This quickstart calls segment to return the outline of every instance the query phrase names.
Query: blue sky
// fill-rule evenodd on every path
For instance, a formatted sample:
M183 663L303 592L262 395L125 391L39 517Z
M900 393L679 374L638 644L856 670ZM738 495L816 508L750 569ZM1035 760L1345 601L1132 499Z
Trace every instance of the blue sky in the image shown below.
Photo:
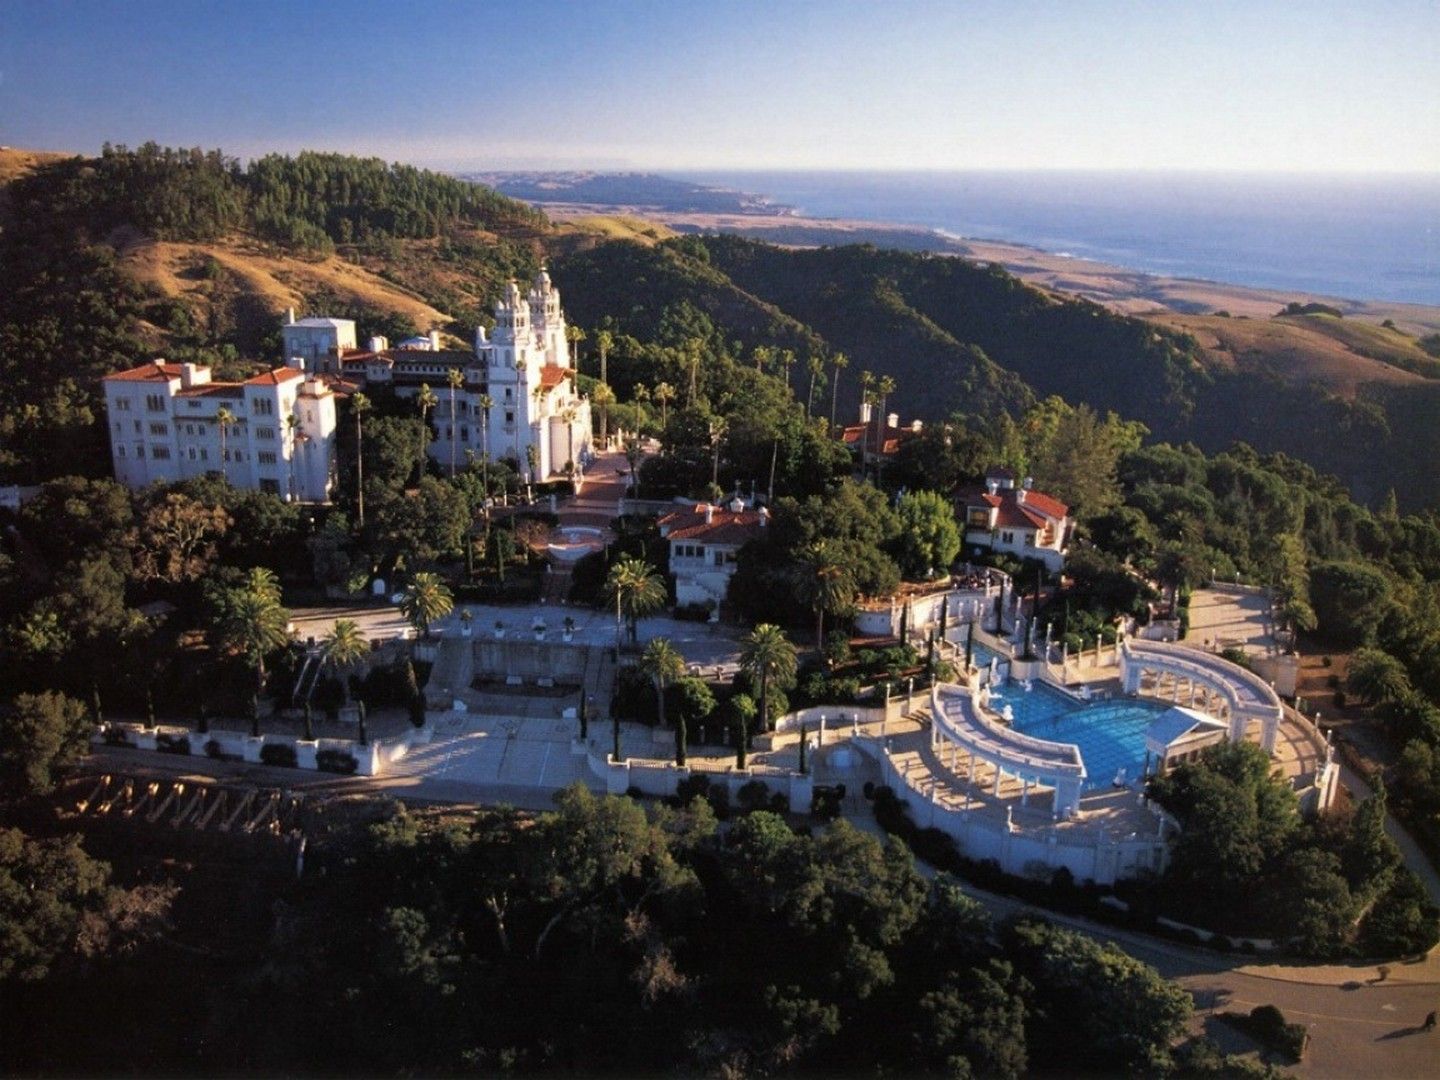
M241 156L309 147L367 153L439 167L756 168L1097 168L1440 172L1440 0L1274 3L1057 0L1053 3L877 0L873 2L648 2L644 0L323 3L0 0L0 144L94 152L103 141L218 146Z

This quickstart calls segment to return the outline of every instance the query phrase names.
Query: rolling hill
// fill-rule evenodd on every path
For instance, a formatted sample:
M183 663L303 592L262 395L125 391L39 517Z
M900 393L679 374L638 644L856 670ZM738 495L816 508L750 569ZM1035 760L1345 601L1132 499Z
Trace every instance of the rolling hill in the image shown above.
M262 158L243 167L218 152L111 148L95 160L0 150L0 324L0 477L31 480L63 470L104 471L104 459L80 455L99 446L93 403L99 375L159 353L218 365L223 376L242 373L278 356L278 320L285 307L357 318L362 335L438 328L467 340L504 281L549 261L573 322L586 328L606 323L645 342L693 317L708 322L717 336L745 351L761 344L819 356L844 350L854 365L841 388L841 416L854 414L861 369L896 379L890 405L908 420L1017 413L1050 393L1143 421L1156 437L1217 450L1237 440L1292 454L1340 477L1362 500L1377 501L1392 487L1407 508L1440 501L1440 480L1431 464L1440 453L1440 365L1406 332L1352 320L1305 313L1270 319L1162 312L1145 321L1086 300L1032 287L994 263L868 246L785 248L732 236L674 236L639 219L601 215L556 223L521 203L452 177L332 153Z

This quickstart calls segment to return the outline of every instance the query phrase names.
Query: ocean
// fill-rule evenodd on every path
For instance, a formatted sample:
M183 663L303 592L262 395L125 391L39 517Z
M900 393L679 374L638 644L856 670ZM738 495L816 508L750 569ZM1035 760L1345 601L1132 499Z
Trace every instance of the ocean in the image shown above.
M961 237L1006 241L1161 275L1196 278L1262 288L1300 291L1357 300L1385 300L1440 305L1440 175L1377 176L1067 172L684 172L682 178L762 194L811 216L922 225Z

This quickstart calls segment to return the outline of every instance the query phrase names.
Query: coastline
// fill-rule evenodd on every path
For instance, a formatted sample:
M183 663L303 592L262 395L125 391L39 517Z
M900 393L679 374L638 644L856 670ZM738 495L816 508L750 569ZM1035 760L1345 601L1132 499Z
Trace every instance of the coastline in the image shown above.
M1323 303L1338 308L1345 316L1379 324L1390 319L1398 328L1416 336L1440 332L1440 306L1383 300L1360 300L1314 292L1254 287L1200 278L1163 275L1002 239L966 237L924 226L855 219L811 217L797 213L765 214L677 212L654 206L563 203L539 204L557 222L599 215L622 214L660 224L678 233L725 232L790 247L807 248L837 244L866 243L909 250L921 250L999 264L1029 284L1058 295L1088 299L1120 313L1184 325L1191 318L1224 318L1220 313L1253 319L1269 318L1291 301Z

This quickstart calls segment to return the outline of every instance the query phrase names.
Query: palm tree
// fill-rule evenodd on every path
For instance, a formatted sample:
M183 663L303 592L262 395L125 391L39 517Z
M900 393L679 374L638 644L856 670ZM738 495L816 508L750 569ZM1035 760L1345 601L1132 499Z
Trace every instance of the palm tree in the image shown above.
M358 392L353 395L351 403L356 425L356 467L357 527L363 531L364 525L363 464L363 442L362 417L372 407L369 399L363 392Z
M244 584L229 593L225 600L218 628L220 638L225 647L244 656L256 672L255 708L252 712L252 736L259 736L258 698L265 685L265 656L285 645L288 640L289 612L280 605L279 586L272 572L261 568L253 569Z
M833 371L831 386L832 396L830 415L830 429L832 433L835 431L836 425L838 390L840 379L840 374L849 364L849 357L844 352L836 352L831 359L831 364Z
M416 399L421 415L423 429L421 436L421 452L419 463L421 478L424 474L426 451L430 436L428 417L438 403L438 399L428 383L422 383Z
M641 658L639 666L642 673L649 677L655 687L659 723L662 728L666 726L665 703L665 691L667 686L685 675L685 661L666 638L655 638L648 643ZM677 721L676 738L676 764L683 767L686 763L684 724L683 719Z
M880 378L876 386L876 392L879 397L880 412L877 424L877 455L883 454L886 410L887 406L888 396L896 390L896 384L893 378L887 375ZM877 478L878 474L879 459L877 456Z
M608 372L607 367L608 353L613 344L613 336L610 331L604 329L596 330L595 339L596 348L599 356L600 384L608 388Z
M336 620L328 635L322 640L321 647L324 662L335 669L342 680L346 703L350 701L350 690L348 681L345 677L351 667L357 664L367 656L370 650L368 642L355 621L347 619Z
M659 382L652 392L653 399L661 404L662 420L661 427L663 431L668 425L668 403L676 397L676 391L671 385L665 382Z
M617 625L617 650L621 645L621 631L622 619L628 623L631 643L638 642L638 618L664 607L668 596L666 585L654 567L643 559L627 555L620 558L610 569L606 582L606 595L615 605Z
M522 388L526 383L525 373L527 368L526 361L517 360L515 366L517 373L517 400L515 404L515 419L512 425L514 440L514 455L516 463L516 472L519 473L523 462L523 457L520 447L520 407L524 405Z
M567 438L567 466L574 472L575 459L573 441L574 435L574 425L578 415L577 407L573 405L567 405L561 412L561 418L566 426Z
M572 324L566 326L566 339L570 346L572 365L575 369L579 370L579 352L578 347L587 337L586 332L578 326Z
M222 406L217 410L215 419L220 431L222 474L224 479L228 482L228 455L227 440L229 428L236 423L236 416L228 407Z
M400 606L402 613L416 630L428 639L430 635L430 625L450 612L453 607L453 595L437 574L429 572L416 573L404 592Z
M810 377L807 393L806 406L806 413L807 419L811 417L813 399L817 378L823 377L824 361L820 355L811 355L807 361L807 367Z
M780 361L784 371L785 379L787 390L791 388L791 370L796 361L796 356L793 350L786 349L781 352L780 357Z
M457 393L464 380L463 372L458 368L451 368L447 375L447 379L450 391L449 398L450 424L449 432L450 450L450 478L454 478L456 471L457 445L456 416Z
M686 341L685 350L689 358L689 392L686 406L693 408L696 402L698 369L704 342L697 338L691 338Z
M294 503L297 499L296 462L296 448L298 443L307 437L297 432L300 422L298 415L291 414L285 418L285 427L287 433L290 481L290 501Z
M599 409L600 415L600 440L602 449L608 445L608 408L616 402L614 391L602 382L595 385L591 390L590 397L591 403Z
M623 449L630 471L630 476L635 495L638 499L640 488L640 476L639 469L642 462L643 448L638 435L631 438L624 443Z
M741 667L758 683L760 731L769 730L768 693L772 681L787 681L794 678L797 665L796 649L785 637L781 628L772 624L760 624L743 640L740 661Z
M482 430L482 485L487 499L489 495L488 478L488 464L490 453L488 433L490 412L494 405L493 399L487 394L480 394L475 405L480 412L480 419Z
M728 429L727 421L722 417L717 416L712 418L709 423L709 436L712 453L712 486L718 486L718 464L720 449L725 435Z
M774 349L767 346L756 346L752 353L752 357L755 363L755 370L760 373L772 362L774 355Z
M826 615L842 611L853 602L856 591L853 576L834 556L825 543L817 543L808 548L802 561L799 565L797 585L801 594L816 617L816 649L823 657L824 647L824 621Z

